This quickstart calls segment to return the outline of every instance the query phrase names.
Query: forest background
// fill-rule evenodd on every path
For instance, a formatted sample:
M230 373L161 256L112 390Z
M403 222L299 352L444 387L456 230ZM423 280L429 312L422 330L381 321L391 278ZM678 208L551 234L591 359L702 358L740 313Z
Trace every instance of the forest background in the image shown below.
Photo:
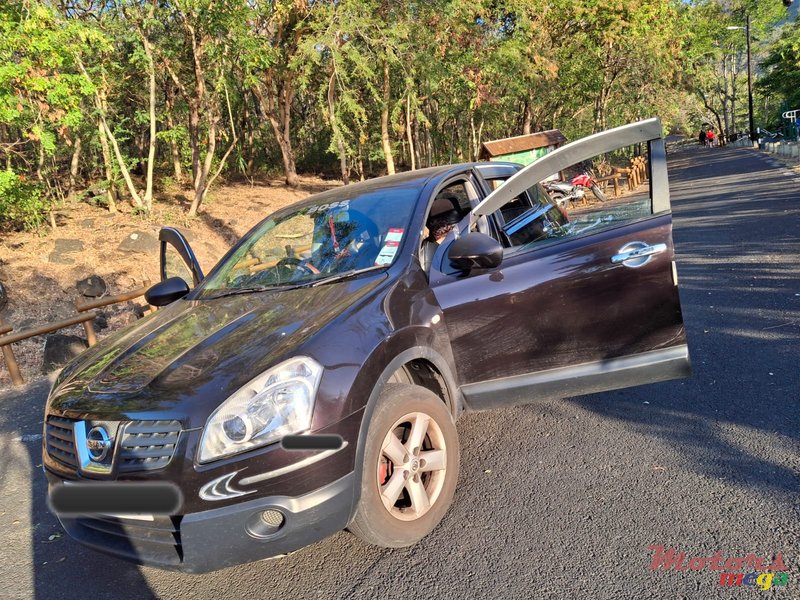
M55 211L64 206L95 205L115 214L125 204L125 215L150 213L166 190L183 189L185 216L197 216L215 182L279 178L288 186L297 186L299 174L313 174L348 182L384 173L475 159L483 141L558 127L571 139L647 116L660 116L667 131L695 135L703 124L712 125L726 140L748 130L745 33L741 28L749 15L752 26L756 125L770 129L781 128L781 112L800 107L800 30L796 23L798 2L787 9L781 0L425 0L5 0L0 6L0 231L57 227Z

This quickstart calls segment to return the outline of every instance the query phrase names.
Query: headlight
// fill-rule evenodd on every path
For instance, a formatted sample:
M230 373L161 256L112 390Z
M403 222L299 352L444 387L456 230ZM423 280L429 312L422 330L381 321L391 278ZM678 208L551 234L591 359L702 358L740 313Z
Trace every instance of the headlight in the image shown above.
M253 379L223 402L210 417L204 428L200 443L199 462L203 463L278 441L284 436L301 432L310 427L316 393L323 368L313 359L306 357L298 357L283 362Z

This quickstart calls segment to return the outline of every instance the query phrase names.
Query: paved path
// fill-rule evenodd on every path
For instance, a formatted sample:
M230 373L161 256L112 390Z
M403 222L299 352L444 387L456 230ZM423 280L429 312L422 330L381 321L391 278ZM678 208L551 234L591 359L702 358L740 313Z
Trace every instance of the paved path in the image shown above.
M672 545L692 556L755 554L770 558L780 550L791 570L789 587L775 590L775 597L800 598L800 241L800 187L797 178L750 149L693 149L671 156L671 169L681 290L694 371L692 379L568 400L534 403L526 407L465 416L458 424L463 449L462 471L454 505L440 528L416 547L395 551L370 548L345 532L281 560L256 563L201 576L190 576L137 567L87 550L59 534L58 522L46 511L44 478L39 468L41 408L47 384L0 397L0 596L7 598L277 598L682 598L745 598L762 592L720 588L715 572L650 572L648 544Z

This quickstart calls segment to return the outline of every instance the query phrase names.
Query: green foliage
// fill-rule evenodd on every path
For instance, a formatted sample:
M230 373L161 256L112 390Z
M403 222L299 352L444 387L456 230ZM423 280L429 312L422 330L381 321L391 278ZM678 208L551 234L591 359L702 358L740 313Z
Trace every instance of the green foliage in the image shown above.
M795 26L790 25L783 30L781 35L771 47L767 56L762 65L766 72L759 82L759 88L765 94L777 96L780 100L780 105L791 110L800 108L800 29Z
M790 27L778 38L769 29L785 12L777 0L485 0L428 0L424 2L389 2L385 0L344 0L245 2L186 0L53 3L49 0L7 0L0 4L0 162L14 207L26 206L26 227L41 222L42 206L61 199L69 185L71 198L81 198L80 188L126 190L131 197L144 187L150 138L150 64L155 65L156 180L197 181L197 171L252 177L290 168L375 175L385 168L381 121L388 114L389 145L399 168L474 159L483 140L559 127L570 139L636 119L658 114L668 127L691 128L711 119L741 128L746 104L743 31L727 29L751 16L756 60L764 57L756 105L800 107L797 27ZM118 144L105 160L97 125L104 119ZM77 173L69 173L73 158L78 157ZM8 172L25 175L12 183ZM79 138L82 152L74 153Z
M15 227L21 227L25 229L36 229L44 223L47 212L50 208L50 203L42 193L41 186L28 181L23 177L9 170L0 170L0 223L5 223Z

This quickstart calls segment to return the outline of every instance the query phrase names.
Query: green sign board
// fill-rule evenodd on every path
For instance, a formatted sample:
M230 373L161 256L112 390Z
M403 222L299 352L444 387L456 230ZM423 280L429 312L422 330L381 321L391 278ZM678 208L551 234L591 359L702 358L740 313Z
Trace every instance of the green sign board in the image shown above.
M495 156L490 159L492 161L514 162L523 165L527 165L549 153L549 152L552 147L544 147L540 148Z

